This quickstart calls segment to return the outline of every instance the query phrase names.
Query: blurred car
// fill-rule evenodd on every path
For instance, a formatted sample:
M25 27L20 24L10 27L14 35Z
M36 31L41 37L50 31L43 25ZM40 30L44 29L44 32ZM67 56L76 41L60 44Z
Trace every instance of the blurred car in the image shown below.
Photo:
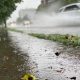
M59 20L61 24L68 25L75 25L80 26L80 3L72 3L74 4L70 4L63 7L59 9L58 14L58 20Z
M70 12L68 11L72 12L75 11L73 12L77 11L80 11L80 3L72 3L74 4L70 4L63 7L59 9L59 12Z

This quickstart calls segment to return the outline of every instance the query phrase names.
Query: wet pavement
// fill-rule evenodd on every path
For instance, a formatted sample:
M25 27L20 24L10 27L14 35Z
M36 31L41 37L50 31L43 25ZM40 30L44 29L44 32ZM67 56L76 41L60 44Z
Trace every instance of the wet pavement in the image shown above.
M34 37L28 35L24 33L12 32L9 31L9 36L13 44L15 44L15 46L19 49L21 53L17 53L21 55L25 55L25 58L22 58L26 60L28 59L28 60L25 64L25 66L29 66L29 73L33 74L34 75L40 80L71 80L70 78L76 77L77 79L75 80L79 80L80 78L80 48L72 48L68 46L69 47L64 46L61 44L57 43L42 39L38 39ZM55 55L56 52L60 52L60 55L58 56ZM25 70L27 74L28 72L27 68L26 70ZM27 55L29 56L26 56Z
M14 43L12 43L11 38L10 40L9 33L7 32L8 31L2 28L0 28L0 80L20 80L21 76L27 72L25 71L29 72L29 66L27 66L28 59L27 55L28 57L27 53L26 55L20 54L23 53L19 50L20 49L16 47ZM26 60L25 58L26 56ZM26 66L25 64L26 63Z

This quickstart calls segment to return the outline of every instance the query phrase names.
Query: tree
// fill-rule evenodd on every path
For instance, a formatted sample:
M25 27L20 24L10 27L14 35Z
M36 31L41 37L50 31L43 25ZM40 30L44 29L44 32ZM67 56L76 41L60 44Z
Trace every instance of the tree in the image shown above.
M12 13L16 8L16 3L21 2L21 0L0 0L0 24L3 24L4 22L6 28L6 21L8 18L8 16L9 18Z

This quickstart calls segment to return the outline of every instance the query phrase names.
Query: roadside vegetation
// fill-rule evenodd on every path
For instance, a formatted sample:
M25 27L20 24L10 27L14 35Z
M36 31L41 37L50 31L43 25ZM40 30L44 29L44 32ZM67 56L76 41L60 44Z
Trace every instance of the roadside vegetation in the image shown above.
M42 39L51 40L52 41L59 42L65 45L70 46L77 47L75 46L80 46L80 37L67 34L66 35L56 34L32 34L34 33L30 34L29 35Z
M76 35L76 36L67 34L63 35L61 34L39 34L33 33L29 33L29 35L42 39L44 39L53 41L61 43L68 46L72 46L75 47L80 46L80 37ZM22 30L13 29L9 28L7 28L7 30L15 32L24 33L25 33L28 34Z
M80 1L80 0L64 0L66 4L75 3Z
M20 30L12 28L8 28L6 29L10 31L17 32L24 33L24 31L22 30Z

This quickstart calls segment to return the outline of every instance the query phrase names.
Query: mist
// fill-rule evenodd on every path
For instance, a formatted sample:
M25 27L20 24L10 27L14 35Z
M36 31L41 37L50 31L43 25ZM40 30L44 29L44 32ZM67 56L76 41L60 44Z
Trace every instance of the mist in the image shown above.
M30 21L32 21L31 27L54 27L65 26L63 27L68 26L66 27L71 26L79 26L80 25L80 21L79 18L80 20L78 12L76 15L76 13L64 12L56 12L54 11L51 13L52 12L48 13L50 12L46 13L40 13L36 14L34 18Z
M35 15L32 13L34 12L26 13L27 14L23 16L28 16L31 22L30 27L55 27L59 26L57 27L64 26L79 26L80 24L79 16L78 15L80 14L77 14L73 13L73 14L69 12L70 13L66 12L59 12L59 9L65 5L63 1L64 0L50 0L49 3L50 1L49 5L45 6L47 7L42 7L40 10L39 8L42 4L41 5L39 1L38 3L35 7L36 8L34 8L36 12L35 11ZM19 10L17 11L21 10L20 5L19 5L17 9ZM25 9L27 8L26 7L22 8L24 9L29 10L29 8ZM15 16L17 16L15 12L14 11ZM23 3L22 1L21 6ZM30 10L32 8L34 7L31 7ZM14 15L13 18L15 18ZM28 4L27 6L29 7ZM50 2L51 1L53 2Z
M34 17L35 18L31 20L32 22L31 27L56 27L61 25L65 26L63 25L68 25L70 23L71 24L70 20L71 22L72 20L72 25L74 23L75 19L72 19L74 18L70 16L70 15L62 13L56 13L54 12L51 14L47 13L49 14L43 13L39 13ZM70 19L69 20L69 18L70 18Z

